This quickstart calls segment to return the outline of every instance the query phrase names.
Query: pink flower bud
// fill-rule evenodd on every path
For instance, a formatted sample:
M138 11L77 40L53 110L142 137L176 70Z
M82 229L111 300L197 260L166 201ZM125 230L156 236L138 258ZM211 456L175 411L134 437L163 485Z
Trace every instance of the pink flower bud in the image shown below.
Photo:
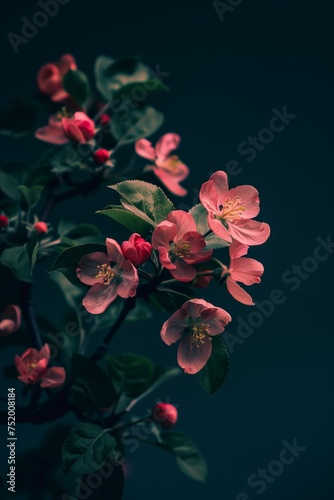
M2 337L16 332L20 328L21 322L21 308L17 305L11 304L6 306L0 315L0 337Z
M108 125L111 121L111 117L107 114L102 114L99 119L99 121L101 126Z
M0 228L7 228L9 224L9 218L5 215L0 215Z
M64 135L71 141L84 144L85 143L93 138L95 134L95 126L94 121L89 118L85 113L81 112L76 112L73 118L62 118L62 126Z
M46 64L40 68L37 78L37 84L41 92L49 95L53 101L61 101L69 97L63 88L62 80L64 75L70 70L76 70L76 62L74 58L71 54L64 54L58 62L53 62Z
M48 227L46 223L42 221L41 221L34 223L34 228L37 235L41 236L45 235L48 231Z
M94 156L93 157L96 164L101 165L105 164L106 162L109 158L109 154L108 150L104 149L98 149L94 154Z
M170 404L166 403L157 403L152 410L152 417L155 422L160 424L163 429L168 429L172 428L175 424L178 418L178 413L176 407Z
M131 261L133 265L137 267L147 261L150 256L152 252L152 245L143 238L137 233L133 233L128 241L123 242L121 246L125 258Z

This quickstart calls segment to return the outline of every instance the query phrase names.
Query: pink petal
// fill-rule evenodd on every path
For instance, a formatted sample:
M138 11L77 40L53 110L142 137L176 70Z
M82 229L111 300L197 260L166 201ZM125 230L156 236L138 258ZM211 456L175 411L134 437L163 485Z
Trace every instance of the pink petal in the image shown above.
M117 286L115 281L112 281L109 285L95 284L93 285L84 298L82 303L88 312L92 314L102 314L117 297Z
M0 321L0 337L3 337L13 333L16 331L14 321L9 319L2 319L4 320Z
M40 348L39 355L40 359L46 359L48 362L50 358L50 348L48 344L44 344L41 349Z
M66 374L64 368L60 367L53 367L48 369L44 376L42 377L42 381L40 385L43 388L55 388L61 386L65 382Z
M69 71L70 69L72 70L76 70L77 68L76 61L73 55L71 54L65 54L63 55L62 55L58 63L59 70L63 75Z
M22 359L17 355L15 355L14 359L14 363L16 368L20 374L21 375L25 376L28 372L26 364L22 362Z
M60 89L62 85L60 73L59 69L55 63L49 63L42 66L39 71L37 77L37 84L40 91L46 94L52 95Z
M191 335L186 335L181 341L178 348L177 361L180 367L183 368L186 373L190 374L194 374L200 371L205 365L210 357L212 350L212 344L211 339L208 335L204 339L204 344L199 344L198 348L194 343L190 343Z
M241 257L247 254L248 252L249 246L241 243L235 240L234 240L229 247L229 251L230 259L236 259Z
M69 94L65 91L62 89L60 89L54 93L53 94L51 97L51 100L54 102L59 102L63 101L69 97Z
M159 223L155 229L152 235L152 245L155 250L161 247L164 247L169 249L171 240L172 242L176 235L176 231L177 229L175 224L171 222L167 221L162 221L164 222Z
M52 144L61 145L69 142L68 138L66 137L62 128L56 125L49 125L39 128L35 132L35 137L38 139Z
M201 315L203 323L208 323L210 330L209 334L213 336L221 333L224 331L225 327L232 319L228 312L221 308L214 308L204 310Z
M244 185L233 188L227 192L226 192L222 200L222 205L227 198L233 199L237 197L240 198L240 204L246 209L242 212L241 219L249 219L257 216L260 210L259 203L259 194L257 190L253 186L247 185Z
M181 139L179 135L174 133L168 133L164 135L157 141L155 149L156 155L159 159L166 159L172 151L176 149L179 145Z
M21 359L24 363L29 364L35 362L35 361L40 359L40 356L39 351L33 348L29 348L22 354Z
M238 259L233 259L230 264L229 272L233 280L237 282L240 282L246 285L252 285L258 283L262 280L260 279L264 271L263 265L258 261L254 259L250 258L240 258Z
M210 181L213 181L215 185L220 197L222 197L226 191L227 192L229 189L228 182L228 178L227 174L223 171L217 171L210 177Z
M117 287L117 292L120 297L124 298L133 297L136 295L136 291L139 283L139 279L137 270L131 262L130 260L125 260L121 275L122 279L121 283Z
M103 277L97 279L96 277L99 272L98 266L105 264L110 265L108 257L105 253L101 252L93 252L82 257L80 260L76 269L76 273L81 282L88 285L93 285L96 283L103 283L104 279Z
M215 307L211 304L202 299L191 299L183 304L181 309L186 311L188 317L195 319L200 318L202 312L209 308Z
M213 253L213 249L208 249L210 250L203 250L197 253L192 253L191 257L187 257L183 260L188 264L196 264L207 261L212 257Z
M16 332L19 328L21 324L21 311L20 307L16 305L11 304L6 306L1 315L3 319L0 322L0 336L5 336L12 333Z
M219 212L220 203L218 193L214 182L210 180L204 183L201 188L199 195L200 201L204 208L209 212L215 213Z
M218 236L223 240L227 242L232 242L232 238L230 232L226 228L222 222L221 220L215 219L213 214L209 212L208 220L208 224L211 230Z
M179 239L184 237L185 233L192 232L196 232L196 224L192 215L182 210L174 210L167 215L167 220L176 225L176 229L175 242Z
M153 167L153 171L160 180L171 193L178 196L184 196L188 193L186 189L179 185L179 182L183 180L187 177L189 170L184 164L188 171L182 170L182 175L177 176L164 169L160 168Z
M108 257L110 261L116 263L118 267L119 266L122 267L124 263L125 260L121 247L116 240L107 237L106 242Z
M81 131L78 126L73 119L74 118L62 118L62 124L64 133L66 137L72 141L77 142L82 144L87 142L84 135Z
M251 296L244 290L234 281L233 280L231 276L228 276L226 281L226 285L229 292L236 300L246 305L254 305L254 303Z
M260 222L253 220L236 220L238 221L229 222L228 225L229 233L231 234L232 238L244 244L249 246L262 244L269 238L270 232L270 227L268 224Z
M44 358L45 359L40 359L32 371L31 371L29 376L30 376L32 380L37 381L45 374L47 370L48 360Z
M170 260L169 251L170 250L165 247L160 247L158 248L159 254L159 260L162 266L171 271L171 270L176 269L176 265Z
M151 142L146 139L139 139L135 144L135 150L138 155L149 160L155 161L155 150L153 147Z
M170 272L173 277L178 280L182 282L189 282L195 279L197 273L195 268L189 265L182 260L180 259L176 259L174 263L175 267L175 269L169 269Z
M174 313L167 321L165 321L160 332L162 340L168 345L177 342L181 337L184 331L188 324L185 320L187 314L185 310L180 309Z

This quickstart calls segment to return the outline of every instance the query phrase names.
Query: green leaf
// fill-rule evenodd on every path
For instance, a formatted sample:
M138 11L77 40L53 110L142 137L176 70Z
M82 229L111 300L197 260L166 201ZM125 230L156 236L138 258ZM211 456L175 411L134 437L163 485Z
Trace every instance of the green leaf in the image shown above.
M32 187L28 187L23 185L19 185L21 186L17 186L23 195L29 207L34 207L32 206L36 205L40 198L42 192L44 188L44 186L35 185Z
M72 370L74 382L70 389L69 398L70 402L78 407L81 411L85 412L100 411L101 409L110 407L116 397L116 393L113 385L106 373L89 358L75 353L72 357Z
M182 307L184 303L191 299L191 296L186 295L182 293L173 290L173 289L160 286L159 291L151 293L149 296L149 303L153 306L165 312L174 312Z
M114 100L124 100L131 99L134 101L138 101L139 96L140 101L144 100L146 95L160 91L170 91L169 87L156 78L149 78L148 80L142 81L138 81L122 86L119 90L114 93ZM141 91L139 95L135 95L137 91Z
M72 96L78 103L82 104L86 102L89 96L90 92L90 88L88 79L85 73L81 71L77 70L70 70L63 76L63 86L66 92Z
M141 218L139 215L133 213L126 209L121 206L115 206L111 205L106 207L102 210L97 211L96 213L105 215L120 223L132 232L138 232L143 238L149 235L151 230L154 226Z
M124 208L130 211L141 218L154 227L160 222L166 219L168 214L175 209L173 203L167 198L162 189L152 184L143 181L135 180L128 181L124 181L108 187L118 192L121 196L121 202Z
M200 384L208 393L213 394L225 381L229 368L229 356L227 348L221 335L211 337L212 341L212 353L207 363L199 373Z
M111 100L115 98L115 92L119 90L120 88L133 82L141 82L149 79L150 75L145 65L136 58L132 57L116 60L105 56L101 56L96 59L94 71L95 69L96 86L100 92L107 101Z
M207 474L207 466L203 457L195 444L186 436L180 433L171 431L161 433L161 441L154 444L160 447L171 453L175 456L177 465L184 474L195 480L203 482L205 481Z
M51 268L48 272L58 271L62 273L70 282L78 287L83 288L87 288L87 285L84 285L78 278L76 274L76 270L78 263L83 256L93 252L101 252L106 253L106 246L94 243L87 243L85 244L76 246L69 248L60 254Z
M116 440L103 429L96 425L88 423L82 423L74 427L67 436L63 444L62 451L62 459L65 467L75 473L89 473L95 471L101 467L116 444Z
M17 182L10 174L3 172L0 171L0 190L11 199L17 202L21 201L21 193L18 187Z
M117 147L134 142L141 138L147 137L155 132L162 124L164 120L164 116L161 112L154 109L153 107L147 106L148 107L132 110L131 110L126 118L124 116L115 114L112 121L111 130L113 135L118 142Z
M36 240L32 240L32 242L21 246L9 248L4 250L0 258L0 262L4 265L10 268L16 278L22 281L28 282L32 282L32 272L33 266L36 260L37 254L38 249Z
M207 222L207 218L208 214L204 207L199 203L189 210L189 212L194 218L197 226L197 230L200 234L204 235L210 231L210 228ZM229 246L229 243L223 240L211 232L205 239L206 243L208 249L217 249Z
M91 224L76 224L67 220L62 220L58 225L58 232L59 236L66 236L72 239L77 239L81 237L92 236L97 236L101 234L99 229L95 225Z
M151 385L154 375L154 365L147 357L131 354L125 354L123 355L107 357L107 371L118 393L121 393L130 398L135 398L141 394Z

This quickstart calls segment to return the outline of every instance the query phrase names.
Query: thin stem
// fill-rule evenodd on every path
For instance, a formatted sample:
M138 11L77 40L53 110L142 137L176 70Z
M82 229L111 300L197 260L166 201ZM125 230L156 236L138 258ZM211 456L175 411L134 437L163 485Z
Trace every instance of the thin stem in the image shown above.
M91 361L96 361L102 358L105 354L107 350L108 346L110 342L129 313L135 306L135 298L130 296L126 301L120 314L116 321L102 343L97 349L90 357Z
M117 427L117 426L112 429L114 431L112 432L117 431L117 432L122 431L127 428L136 425L145 421L152 416L149 414L136 420L122 425Z
M32 298L31 293L32 285L29 283L21 282L21 301L23 316L27 325L28 329L31 334L34 346L38 349L42 348L43 343L40 334L36 320L34 311Z

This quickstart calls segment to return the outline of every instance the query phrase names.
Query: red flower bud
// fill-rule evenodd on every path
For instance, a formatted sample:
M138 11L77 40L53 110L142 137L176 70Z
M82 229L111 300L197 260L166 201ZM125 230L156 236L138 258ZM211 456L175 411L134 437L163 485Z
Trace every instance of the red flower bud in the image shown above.
M94 154L94 156L93 157L96 164L101 165L105 164L106 162L109 158L109 154L108 150L104 149L98 149Z
M0 215L0 228L7 228L9 224L9 218L5 215Z
M46 223L42 221L41 221L34 223L34 228L37 235L41 236L47 233L48 231L48 227Z
M99 119L99 121L101 126L108 125L111 121L111 117L107 114L102 114Z
M133 233L128 241L123 242L121 246L125 258L131 261L133 265L137 267L147 261L150 256L152 252L152 245L143 238L137 233Z
M152 417L154 421L160 424L163 429L168 429L172 428L175 424L178 418L178 413L176 407L170 404L164 403L157 403L152 410Z

